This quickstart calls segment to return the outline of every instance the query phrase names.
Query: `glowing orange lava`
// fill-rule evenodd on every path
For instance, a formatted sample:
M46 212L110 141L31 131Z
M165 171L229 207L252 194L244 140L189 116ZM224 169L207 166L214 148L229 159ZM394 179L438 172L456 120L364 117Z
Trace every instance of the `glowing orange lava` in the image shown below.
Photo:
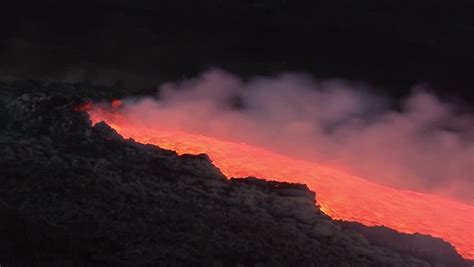
M215 165L228 177L243 177L250 176L261 177L278 181L301 183L307 184L309 188L317 193L317 201L323 211L334 219L339 219L359 222L369 226L376 225L383 225L405 233L413 233L417 232L441 238L453 244L459 253L467 259L474 259L474 207L463 203L438 196L403 190L399 190L377 184L349 174L315 163L298 160L271 152L267 150L241 143L229 142L205 136L178 131L153 128L139 128L123 118L119 113L106 111L99 109L88 110L94 123L104 120L126 138L132 138L139 142L154 144L166 149L173 150L180 154L187 153L205 153L209 155Z

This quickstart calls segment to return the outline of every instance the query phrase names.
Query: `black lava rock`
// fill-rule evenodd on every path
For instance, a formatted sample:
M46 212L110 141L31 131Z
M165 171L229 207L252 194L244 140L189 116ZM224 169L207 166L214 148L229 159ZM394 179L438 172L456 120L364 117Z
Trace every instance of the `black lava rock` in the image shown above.
M407 251L400 252L370 244L362 235L342 227L319 210L315 202L315 194L304 185L263 181L256 178L234 179L229 180L214 166L206 155L178 155L174 152L124 139L103 122L93 126L85 113L72 111L70 107L71 98L42 95L26 95L10 102L7 106L9 116L8 125L0 130L0 247L0 264L7 266L159 266L163 265L268 266L294 265L299 266L429 266L428 262L416 258Z

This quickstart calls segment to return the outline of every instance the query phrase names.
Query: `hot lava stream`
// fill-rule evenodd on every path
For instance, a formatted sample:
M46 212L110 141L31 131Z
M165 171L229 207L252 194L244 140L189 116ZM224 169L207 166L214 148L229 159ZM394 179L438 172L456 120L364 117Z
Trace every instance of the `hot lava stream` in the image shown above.
M307 184L309 188L317 193L317 201L323 211L334 219L340 219L350 221L356 221L369 226L383 225L404 233L420 233L439 237L451 243L464 258L474 259L474 207L454 200L433 195L404 190L400 190L377 184L335 169L324 166L314 162L307 162L295 159L260 148L241 143L230 142L196 134L173 130L137 127L118 111L111 111L89 106L86 110L90 115L93 122L105 121L119 133L126 138L133 138L138 142L158 145L162 148L173 150L180 154L193 154L204 153L208 154L215 165L228 177L243 177L252 176L279 181Z

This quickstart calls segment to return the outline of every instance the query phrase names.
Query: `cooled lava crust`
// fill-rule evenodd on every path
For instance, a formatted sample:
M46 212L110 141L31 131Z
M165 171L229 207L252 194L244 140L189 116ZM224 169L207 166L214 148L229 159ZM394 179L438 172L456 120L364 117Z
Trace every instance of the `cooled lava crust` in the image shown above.
M55 94L28 94L21 97L3 97L0 101L0 263L5 266L159 266L163 265L268 266L294 265L301 266L468 266L472 264L462 259L449 244L439 239L421 235L403 235L389 229L374 228L334 221L317 208L315 196L305 185L271 182L251 177L228 180L212 163L206 155L178 155L174 152L124 139L103 122L92 126L87 114L73 109L85 99Z

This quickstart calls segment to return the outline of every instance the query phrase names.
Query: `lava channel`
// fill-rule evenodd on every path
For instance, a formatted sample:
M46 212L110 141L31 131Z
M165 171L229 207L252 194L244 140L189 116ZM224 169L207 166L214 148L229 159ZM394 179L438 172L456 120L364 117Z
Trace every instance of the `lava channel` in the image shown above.
M93 123L105 121L120 134L126 138L132 138L138 142L153 144L165 149L173 150L180 154L193 154L206 153L217 167L228 177L244 177L251 176L286 182L301 183L306 184L309 188L317 193L317 203L326 214L335 219L359 222L369 226L382 225L404 233L419 233L441 238L451 243L462 256L467 259L474 259L474 207L460 202L439 196L411 191L396 189L374 183L353 175L313 162L308 162L295 159L260 148L241 143L230 142L196 134L179 131L154 128L145 128L136 126L117 111L109 111L98 108L87 109Z

